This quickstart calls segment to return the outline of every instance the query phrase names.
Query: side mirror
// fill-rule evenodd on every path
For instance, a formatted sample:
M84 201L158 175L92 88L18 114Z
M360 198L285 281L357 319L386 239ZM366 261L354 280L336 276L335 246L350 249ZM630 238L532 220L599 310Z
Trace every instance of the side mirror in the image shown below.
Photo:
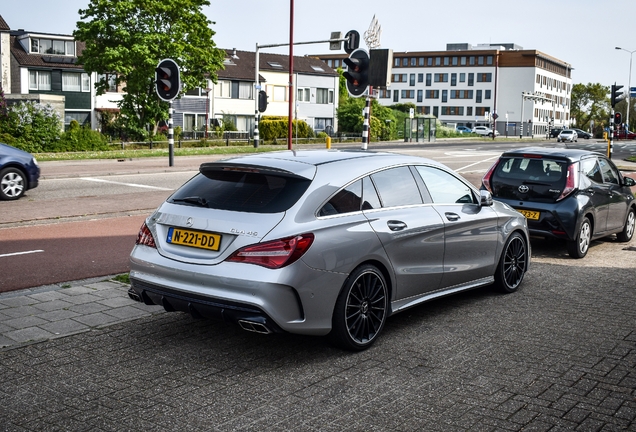
M636 186L636 180L630 177L625 177L624 176L623 181L624 186L631 187Z
M492 196L490 192L486 190L480 190L480 205L483 206L491 206L493 205L493 201Z

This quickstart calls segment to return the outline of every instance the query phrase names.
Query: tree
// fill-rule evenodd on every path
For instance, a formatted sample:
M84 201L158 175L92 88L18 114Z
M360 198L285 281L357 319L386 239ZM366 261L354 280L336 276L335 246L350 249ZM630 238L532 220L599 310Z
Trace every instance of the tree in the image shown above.
M604 86L599 83L589 83L587 84L575 84L572 89L571 102L571 117L576 118L576 126L581 129L585 130L589 129L593 120L596 131L602 131L603 125L608 122L610 107L610 100L609 96L610 90L609 86Z
M201 11L202 7L211 5L208 0L120 0L116 1L90 0L88 7L79 11L80 17L73 35L76 40L85 42L86 46L78 60L87 72L96 72L100 74L116 74L117 85L122 84L125 94L119 103L120 113L131 137L145 137L147 125L152 125L155 129L158 122L168 118L168 104L160 100L155 92L155 69L160 60L171 57L180 66L183 91L205 86L206 77L216 83L217 77L216 72L223 67L224 52L216 48L212 38L215 33L210 27L211 22ZM97 94L104 94L109 85L105 77L96 83Z

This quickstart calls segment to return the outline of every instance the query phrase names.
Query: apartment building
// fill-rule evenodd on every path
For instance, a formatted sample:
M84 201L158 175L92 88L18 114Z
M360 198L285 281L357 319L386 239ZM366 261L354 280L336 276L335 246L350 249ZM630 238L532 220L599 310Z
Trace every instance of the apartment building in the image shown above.
M379 89L375 92L379 102L387 106L399 103L415 103L417 113L436 116L443 124L469 126L492 124L494 113L497 119L496 126L500 134L519 135L523 124L523 135L544 135L549 127L566 127L572 124L570 116L572 82L571 73L573 69L570 64L537 50L526 50L513 43L475 45L460 43L447 45L446 51L394 52L390 87ZM343 60L346 54L327 54L318 57L334 68L345 67ZM526 93L537 97L523 97Z

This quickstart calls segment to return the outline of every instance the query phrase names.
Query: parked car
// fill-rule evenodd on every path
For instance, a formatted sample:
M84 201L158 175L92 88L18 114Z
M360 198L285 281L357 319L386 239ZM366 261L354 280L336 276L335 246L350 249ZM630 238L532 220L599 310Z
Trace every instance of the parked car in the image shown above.
M38 186L40 171L39 166L35 157L29 153L6 144L0 142L0 200L16 200L23 196L25 192Z
M599 153L575 149L537 148L525 148L505 152L483 177L482 189L491 192L494 199L510 205L527 216L530 234L551 238L565 239L569 256L579 258L586 256L591 240L615 234L620 242L629 242L634 235L636 206L634 196L630 188L636 185L636 180L623 176L610 159Z
M577 142L578 134L573 130L569 129L565 129L561 131L557 137L557 142Z
M487 136L492 137L493 135L493 130L485 126L477 126L472 129L472 132L483 136ZM494 131L494 135L497 136L499 135L499 131Z
M462 133L472 133L472 129L468 127L464 126L456 126L456 131Z
M617 139L636 139L636 133L628 130L622 129L621 129L614 132L614 138Z
M577 128L573 128L573 130L578 134L576 135L580 138L587 139L593 138L593 134L589 133Z
M253 155L202 164L199 173L170 196L143 224L130 258L131 297L152 304L159 304L169 311L186 311L197 317L212 317L234 322L246 330L260 333L283 332L311 335L328 335L341 347L352 350L364 350L376 340L389 316L431 299L493 283L504 292L517 291L529 266L531 254L525 217L504 204L492 200L489 191L480 191L448 168L431 160L395 154L354 151L302 150Z
M552 128L554 129L550 129L550 138L557 138L560 133L565 129L561 128Z

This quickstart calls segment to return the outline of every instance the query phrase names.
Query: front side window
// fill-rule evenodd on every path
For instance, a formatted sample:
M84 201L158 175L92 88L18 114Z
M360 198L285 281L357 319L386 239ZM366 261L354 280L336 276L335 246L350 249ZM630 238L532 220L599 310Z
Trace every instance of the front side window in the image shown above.
M469 204L475 204L476 202L474 195L470 187L452 175L444 171L434 167L418 166L417 171L422 178L434 203L439 204L448 204L452 203Z
M381 171L372 175L371 178L378 192L383 207L389 207L422 204L422 199L419 190L411 172L408 167L398 167Z
M619 176L617 171L610 164L607 160L603 158L599 158L599 163L603 177L604 182L606 183L619 184Z

